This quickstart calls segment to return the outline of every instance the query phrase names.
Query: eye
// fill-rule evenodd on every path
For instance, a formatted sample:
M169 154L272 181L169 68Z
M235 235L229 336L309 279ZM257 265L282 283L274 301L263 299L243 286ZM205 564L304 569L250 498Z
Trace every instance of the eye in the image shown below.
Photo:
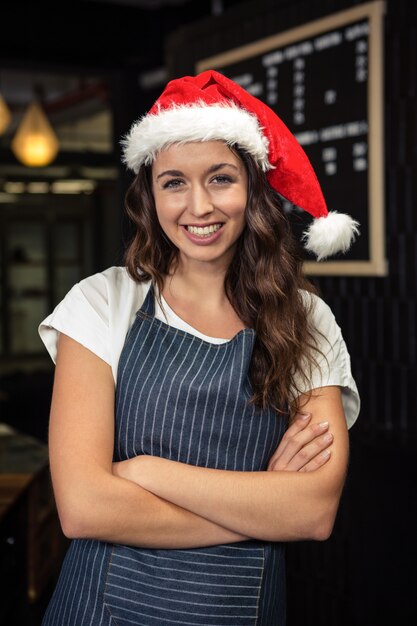
M163 189L174 189L180 187L183 183L184 182L180 179L174 178L176 179L170 179L166 181L163 185Z
M216 175L211 181L211 182L215 182L217 184L229 184L233 182L232 176L231 178L230 176L223 174L219 174L221 175Z

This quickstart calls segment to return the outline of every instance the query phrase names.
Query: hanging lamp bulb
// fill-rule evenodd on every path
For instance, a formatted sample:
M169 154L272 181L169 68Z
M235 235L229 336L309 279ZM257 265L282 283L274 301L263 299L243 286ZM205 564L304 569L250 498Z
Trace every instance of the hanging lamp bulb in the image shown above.
M12 150L18 160L28 167L39 167L46 166L54 160L59 150L59 143L56 135L44 112L42 107L36 98L28 107L23 117L11 144Z
M5 101L1 93L0 94L0 135L4 133L8 127L10 123L12 118L10 110Z

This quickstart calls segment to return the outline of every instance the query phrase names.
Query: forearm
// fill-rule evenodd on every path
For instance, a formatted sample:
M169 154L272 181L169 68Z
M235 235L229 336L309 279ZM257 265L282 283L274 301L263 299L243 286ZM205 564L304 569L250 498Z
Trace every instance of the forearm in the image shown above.
M200 547L241 541L247 538L172 503L162 499L130 481L100 471L93 474L95 478L81 481L76 489L74 483L60 499L58 508L64 533L71 538L88 538L149 548L181 548Z
M138 457L137 467L132 466L131 475L148 490L161 497L235 532L261 540L286 541L305 539L326 539L331 531L340 496L343 481L333 481L331 485L320 479L320 470L311 473L289 472L238 472L197 467L154 457Z

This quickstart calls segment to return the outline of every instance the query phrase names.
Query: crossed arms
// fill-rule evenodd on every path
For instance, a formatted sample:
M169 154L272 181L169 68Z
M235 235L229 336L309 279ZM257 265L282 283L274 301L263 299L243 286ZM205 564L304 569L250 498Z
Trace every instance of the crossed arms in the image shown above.
M110 367L98 357L75 341L61 334L59 344L51 409L49 436L50 464L55 496L63 532L70 538L84 537L150 548L177 548L198 547L239 541L250 538L277 541L309 539L326 539L331 533L344 483L348 458L348 435L339 387L325 387L312 397L302 410L312 415L306 419L297 418L288 430L265 472L237 472L197 467L156 457L141 456L116 464L112 463L114 435L114 383ZM331 456L322 455L329 447L323 436L331 430ZM329 427L318 425L322 421L329 422Z

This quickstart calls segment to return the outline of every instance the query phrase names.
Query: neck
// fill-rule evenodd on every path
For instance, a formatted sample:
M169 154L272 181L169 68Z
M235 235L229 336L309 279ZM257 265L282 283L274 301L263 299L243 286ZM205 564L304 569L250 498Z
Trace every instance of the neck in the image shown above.
M165 288L174 298L180 295L182 300L197 301L207 301L208 297L211 302L223 302L225 298L224 281L227 269L224 264L219 265L203 262L199 263L194 261L191 262L186 259L180 258L178 266L173 273L168 276L165 284Z

